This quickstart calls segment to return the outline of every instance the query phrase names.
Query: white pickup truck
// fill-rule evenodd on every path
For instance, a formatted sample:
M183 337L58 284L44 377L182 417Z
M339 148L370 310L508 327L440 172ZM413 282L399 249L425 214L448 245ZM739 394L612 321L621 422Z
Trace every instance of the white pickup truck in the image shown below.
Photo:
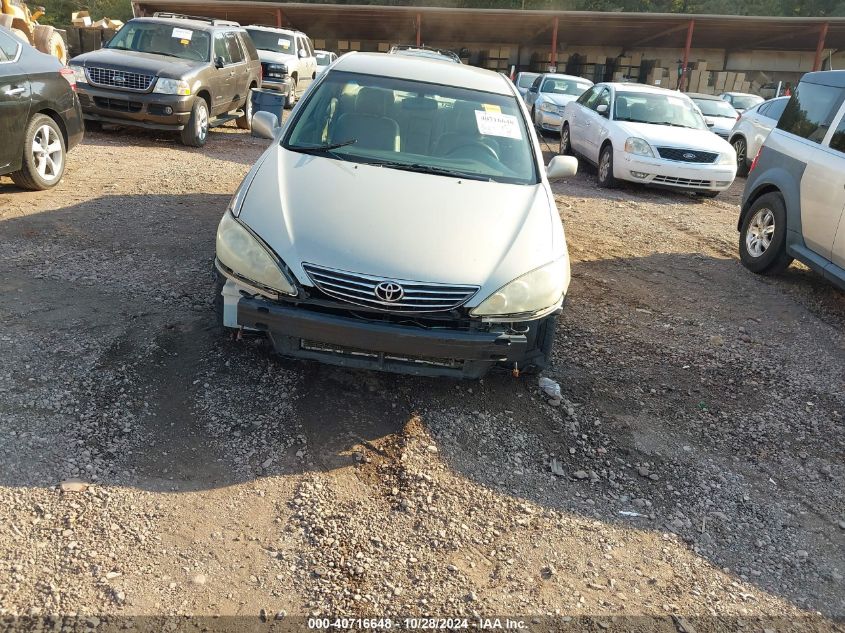
M281 90L286 96L286 107L291 108L310 85L316 76L318 67L313 45L309 37L300 31L264 26L252 25L245 28L257 48L262 65L263 75L262 88Z

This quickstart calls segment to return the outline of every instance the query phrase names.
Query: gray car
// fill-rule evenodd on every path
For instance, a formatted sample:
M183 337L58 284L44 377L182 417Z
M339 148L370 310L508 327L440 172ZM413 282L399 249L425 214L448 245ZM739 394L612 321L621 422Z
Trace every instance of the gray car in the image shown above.
M209 128L235 119L241 129L249 129L252 115L251 89L260 86L261 67L256 48L244 29L234 22L157 13L154 17L133 19L126 23L104 48L77 56L69 64L75 74L79 96L86 122L113 123L153 129L179 131L184 144L198 147L205 144Z
M759 104L743 112L736 121L729 135L729 141L735 149L737 156L737 174L741 176L747 175L750 164L765 140L778 121L790 97L779 97Z
M538 76L524 97L525 102L531 114L532 123L541 131L561 132L562 114L567 104L577 99L586 91L593 86L593 81L572 75L546 73Z
M727 141L730 133L740 115L731 104L716 96L706 94L694 93L687 93L687 95L695 104L699 109L704 117L706 123L710 130Z
M806 74L787 104L775 128L768 136L753 163L746 185L738 225L740 233L739 250L742 263L754 273L775 273L785 270L795 258L845 290L845 224L842 220L845 203L845 71L827 71Z

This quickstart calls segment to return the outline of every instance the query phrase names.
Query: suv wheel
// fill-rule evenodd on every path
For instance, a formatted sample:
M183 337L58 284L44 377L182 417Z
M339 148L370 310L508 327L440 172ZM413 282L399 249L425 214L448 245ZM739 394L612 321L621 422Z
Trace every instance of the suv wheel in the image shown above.
M200 147L204 146L207 140L209 127L209 121L208 108L205 100L201 97L197 97L194 102L188 122L181 133L181 139L183 144L194 147Z
M284 107L287 109L292 109L296 102L297 81L294 77L292 80L291 90L286 97Z
M251 86L243 108L244 115L236 120L236 124L239 129L250 130L253 113L252 88Z
M20 170L11 174L12 181L19 187L32 190L44 190L52 188L60 181L65 169L65 145L63 136L58 126L54 120L46 115L38 114L31 119L25 131L23 148L22 165Z
M784 201L779 193L769 193L756 200L744 218L740 231L739 246L740 258L744 266L756 274L775 274L783 271L789 266L793 258L787 254L785 246L786 228L786 211Z
M743 136L738 136L732 141L732 145L736 153L737 159L737 176L747 176L749 170L747 160L747 143Z

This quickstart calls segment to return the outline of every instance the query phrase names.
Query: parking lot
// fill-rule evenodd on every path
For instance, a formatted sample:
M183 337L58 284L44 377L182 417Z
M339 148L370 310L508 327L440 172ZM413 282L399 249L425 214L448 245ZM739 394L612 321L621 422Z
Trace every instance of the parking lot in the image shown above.
M601 628L615 629L614 616L656 616L667 631L728 627L761 632L769 618L830 630L845 610L845 294L796 263L781 277L757 278L738 264L736 220L743 179L713 201L639 187L599 190L593 168L582 165L577 177L553 185L571 253L573 280L557 334L554 367L545 374L561 384L563 404L551 407L532 378L493 373L480 382L419 378L344 369L276 358L260 340L231 340L217 324L212 303L215 229L230 195L266 145L230 124L211 133L205 149L184 148L173 135L130 130L93 131L69 157L65 180L52 192L24 192L0 178L0 421L0 615L150 615L241 615L256 623L310 615L594 616ZM59 483L74 478L91 484L83 491L61 491Z

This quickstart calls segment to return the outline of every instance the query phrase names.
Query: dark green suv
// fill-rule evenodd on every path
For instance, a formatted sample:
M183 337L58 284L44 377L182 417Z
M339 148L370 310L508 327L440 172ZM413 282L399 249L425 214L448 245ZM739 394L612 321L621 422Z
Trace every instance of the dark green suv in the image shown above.
M85 120L89 122L105 122L155 129L180 131L183 144L198 147L205 144L209 128L235 119L241 129L250 129L252 106L250 90L261 85L261 65L256 48L245 30L233 22L157 12L153 17L136 18L126 23L104 48L77 56L69 64L74 71Z

